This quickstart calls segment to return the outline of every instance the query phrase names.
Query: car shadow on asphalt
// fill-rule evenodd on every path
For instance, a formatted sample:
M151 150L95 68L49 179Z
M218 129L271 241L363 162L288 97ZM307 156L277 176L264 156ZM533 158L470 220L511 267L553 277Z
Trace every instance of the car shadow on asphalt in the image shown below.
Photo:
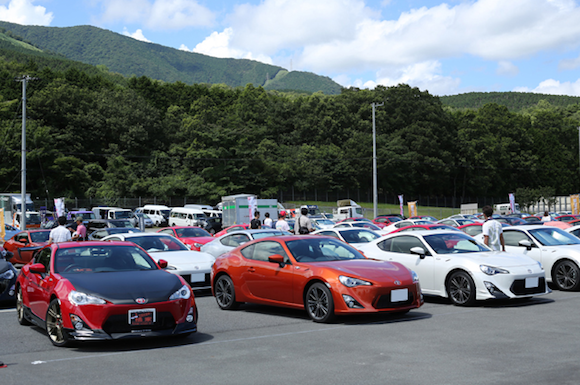
M546 304L555 302L554 299L543 297L531 297L529 298L505 299L492 299L484 301L477 301L471 308L477 307L488 308L515 307L519 307L532 306ZM425 295L424 298L426 303L441 304L453 306L449 298Z

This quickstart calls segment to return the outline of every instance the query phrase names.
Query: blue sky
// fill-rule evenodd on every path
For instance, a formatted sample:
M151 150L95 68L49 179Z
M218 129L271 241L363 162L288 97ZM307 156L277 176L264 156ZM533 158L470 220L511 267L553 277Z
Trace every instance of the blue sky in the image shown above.
M449 95L474 91L517 91L580 96L580 4L578 0L452 0L446 2L430 0L138 0L0 0L0 19L21 24L60 27L92 25L145 41L218 57L250 58L293 70L308 71L329 77L346 87L373 88L378 84L389 86L406 83L436 95Z

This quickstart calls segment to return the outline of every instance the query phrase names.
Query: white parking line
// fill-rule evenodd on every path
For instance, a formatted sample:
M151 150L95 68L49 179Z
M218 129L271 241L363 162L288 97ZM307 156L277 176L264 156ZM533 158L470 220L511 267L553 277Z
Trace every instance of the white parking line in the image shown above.
M0 310L0 314L1 313L15 312L17 310L13 308L14 309L6 309Z

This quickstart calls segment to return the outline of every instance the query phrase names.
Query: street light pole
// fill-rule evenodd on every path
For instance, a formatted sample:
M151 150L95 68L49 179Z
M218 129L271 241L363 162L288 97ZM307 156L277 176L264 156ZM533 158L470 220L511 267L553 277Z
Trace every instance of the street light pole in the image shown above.
M376 135L375 112L375 107L382 106L385 104L383 103L378 104L373 102L372 105L372 115L373 137L373 211L374 215L373 218L376 218L378 215L378 201L377 180L377 166L376 143Z

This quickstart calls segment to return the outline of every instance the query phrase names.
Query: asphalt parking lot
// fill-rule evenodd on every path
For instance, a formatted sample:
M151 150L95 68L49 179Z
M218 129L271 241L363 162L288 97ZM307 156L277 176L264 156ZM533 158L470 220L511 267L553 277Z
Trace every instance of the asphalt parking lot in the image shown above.
M73 348L54 348L43 331L35 327L25 327L18 324L13 304L0 307L0 360L9 366L0 370L1 385L44 383L111 384L166 384L189 383L212 384L389 384L577 384L580 380L580 346L576 339L580 332L580 292L555 292L526 301L488 302L469 308L454 307L443 300L429 299L422 308L399 317L391 315L343 317L333 324L317 324L310 321L305 312L247 304L235 311L221 311L208 293L196 295L200 316L198 333L184 339L160 339L85 343Z

